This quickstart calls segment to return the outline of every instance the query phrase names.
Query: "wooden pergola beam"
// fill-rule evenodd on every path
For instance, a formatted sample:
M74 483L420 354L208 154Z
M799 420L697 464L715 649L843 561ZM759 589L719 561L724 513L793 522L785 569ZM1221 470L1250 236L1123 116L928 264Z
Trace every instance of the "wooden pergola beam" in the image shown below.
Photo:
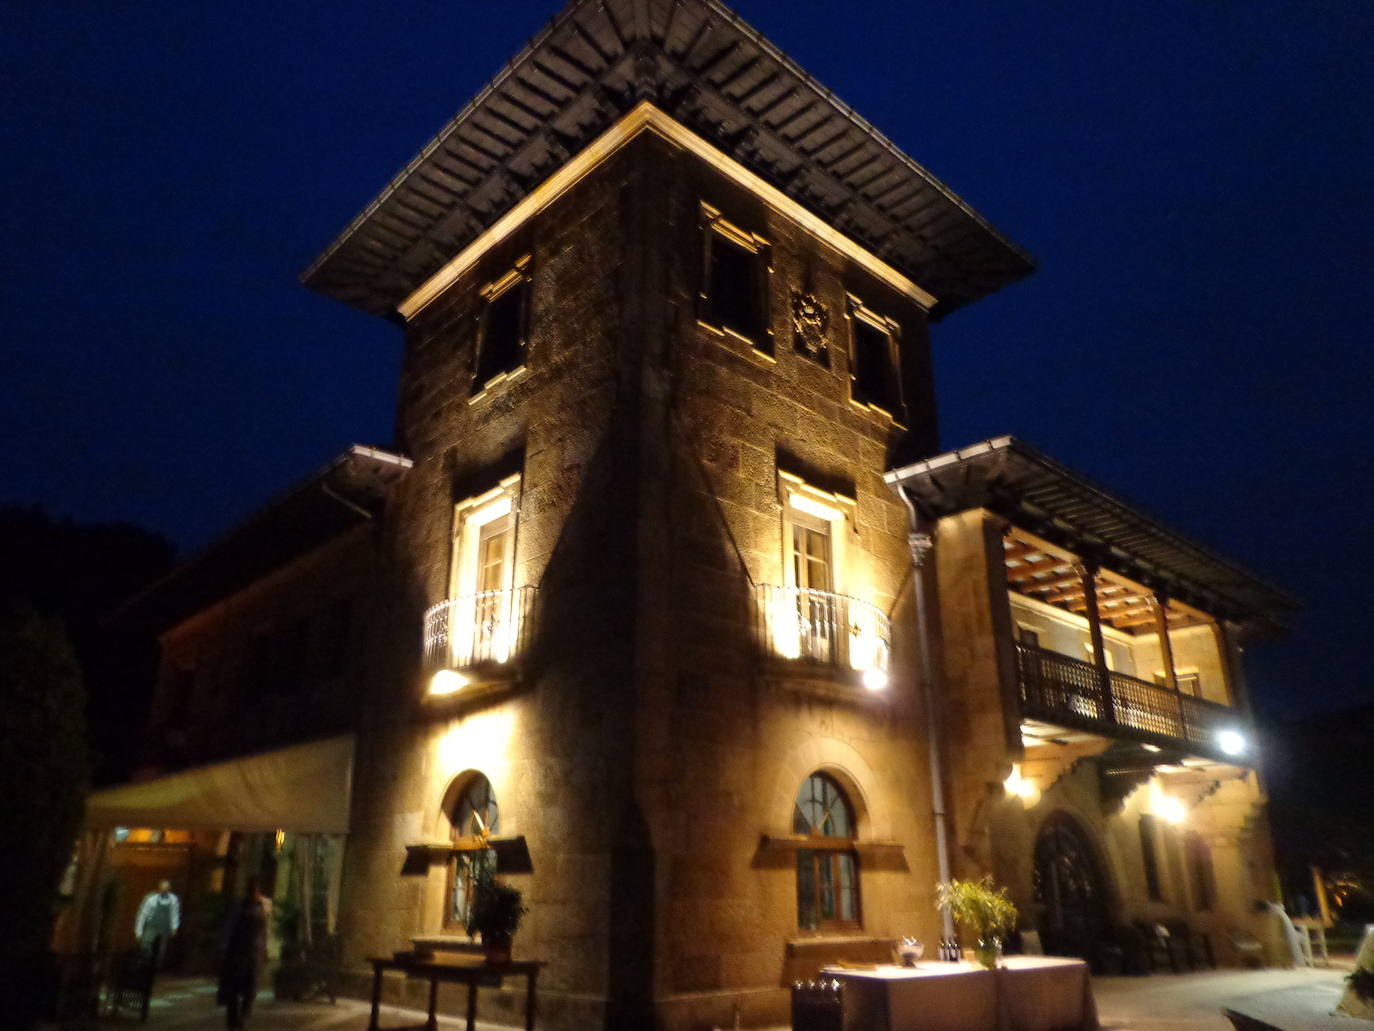
M1061 573L1055 574L1046 579L1035 579L1033 575L1009 575L1009 580L1023 590L1043 590L1060 588L1064 585L1079 580L1078 575L1070 569ZM1062 563L1056 563L1055 566L1047 566L1045 571L1052 571ZM1010 571L1017 574L1021 571Z

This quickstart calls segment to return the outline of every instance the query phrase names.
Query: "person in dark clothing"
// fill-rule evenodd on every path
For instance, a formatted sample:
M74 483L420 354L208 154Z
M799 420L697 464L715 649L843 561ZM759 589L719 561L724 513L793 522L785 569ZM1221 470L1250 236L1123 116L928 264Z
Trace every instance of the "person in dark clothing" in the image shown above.
M250 1013L257 989L258 976L266 961L269 908L270 904L263 896L257 878L249 878L245 898L234 908L230 921L217 994L217 1002L226 1007L227 1027L233 1031L240 1031Z

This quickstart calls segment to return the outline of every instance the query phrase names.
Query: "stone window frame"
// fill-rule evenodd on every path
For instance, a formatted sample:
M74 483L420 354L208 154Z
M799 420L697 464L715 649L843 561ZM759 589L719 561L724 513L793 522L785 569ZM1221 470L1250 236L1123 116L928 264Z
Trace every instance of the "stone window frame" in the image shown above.
M850 403L863 410L881 413L899 425L906 425L906 407L901 374L901 324L895 320L880 314L857 295L846 292L845 318L848 324L849 399ZM856 321L860 321L888 337L888 357L896 392L893 412L882 405L871 401L862 401L855 397L855 385L857 381L857 339L854 329Z
M500 807L489 777L480 771L474 770L461 775L446 793L442 811L449 823L452 847L446 869L442 916L443 932L466 932L466 914L456 914L455 894L460 883L465 889L465 896L470 898L472 883L479 865L496 865L496 852L487 845L487 839L500 833ZM468 814L476 822L469 826L463 826L471 821L455 818L479 788L485 788L485 817L473 806Z
M698 324L720 335L746 344L754 354L776 361L771 312L772 244L768 238L747 230L725 218L720 210L702 200L700 207L702 238L700 287L698 293ZM711 249L718 235L754 255L753 270L754 275L753 292L762 323L761 340L756 340L729 327L718 325L711 320L711 300L708 292L711 269Z
M509 539L506 568L503 572L504 610L502 620L503 626L512 627L515 616L513 612L522 474L513 472L489 490L454 503L450 535L450 551L446 599L452 601L474 597L478 592L482 531L497 521L507 520ZM449 641L469 639L478 632L476 604L467 606L456 605L450 610Z
M861 879L859 810L842 780L829 770L817 767L803 779L794 796L792 830L804 842L796 849L796 868L797 924L802 933L817 934L862 931L863 915ZM843 805L849 833L845 835L829 835L819 831L810 823L798 802L805 791L816 779L829 784ZM820 916L820 872L828 867L832 881L836 913L842 912L843 870L847 858L850 873L849 904L854 919L833 918L828 920ZM810 871L817 914L815 926L803 926L803 871Z
M812 521L819 521L828 524L830 541L831 593L846 594L849 578L847 528L852 522L857 500L815 486L796 474L778 469L778 499L782 514L781 547L783 574L780 582L789 590L797 587L792 551L796 520L794 513L801 513Z
M530 330L533 300L532 254L526 253L516 260L504 274L488 283L479 290L481 309L479 313L473 361L471 403L480 399L502 384L516 379L528 371L530 348ZM514 288L525 291L519 317L518 364L508 369L499 370L485 379L481 379L482 358L487 346L487 333L491 308L496 301Z

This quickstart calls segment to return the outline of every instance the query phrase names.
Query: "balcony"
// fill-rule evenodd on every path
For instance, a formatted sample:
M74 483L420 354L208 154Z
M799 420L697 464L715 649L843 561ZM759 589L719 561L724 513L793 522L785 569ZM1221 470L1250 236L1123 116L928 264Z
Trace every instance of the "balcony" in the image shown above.
M488 591L448 600L433 606L425 612L423 623L423 659L426 672L470 670L474 668L503 666L513 661L525 650L536 587L523 587L514 589Z
M891 643L890 620L878 607L868 602L832 592L764 584L756 587L761 641L766 657L809 665L814 669L854 674L872 691L886 687Z
M1069 726L1110 737L1123 737L1169 746L1185 745L1191 750L1231 760L1245 747L1237 729L1243 717L1227 706L1171 690L1126 674L1100 670L1094 664L1032 645L1016 643L1017 671L1023 717Z

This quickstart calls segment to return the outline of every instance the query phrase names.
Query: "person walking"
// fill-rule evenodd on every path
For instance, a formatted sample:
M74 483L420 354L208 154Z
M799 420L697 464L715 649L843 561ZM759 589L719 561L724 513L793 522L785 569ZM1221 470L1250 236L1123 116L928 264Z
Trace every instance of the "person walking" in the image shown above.
M148 893L141 902L135 918L135 934L140 946L151 958L154 970L161 967L169 939L178 932L181 919L181 909L179 897L171 891L171 882L164 879L159 884L157 891Z
M217 993L217 1002L226 1007L227 1027L232 1031L242 1029L251 1011L257 988L258 977L266 961L268 926L270 903L263 895L257 877L248 880L245 898L235 907L230 920Z

